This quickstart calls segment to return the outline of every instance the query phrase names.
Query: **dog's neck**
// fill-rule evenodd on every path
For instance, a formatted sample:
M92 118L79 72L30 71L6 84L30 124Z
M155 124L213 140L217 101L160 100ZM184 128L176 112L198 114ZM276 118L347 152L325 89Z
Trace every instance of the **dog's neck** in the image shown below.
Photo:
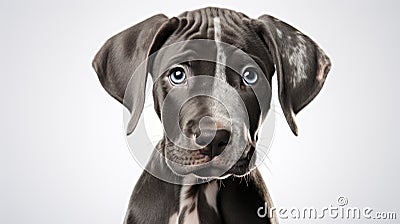
M191 176L183 177L176 174L170 169L166 163L164 155L158 150L162 150L163 142L161 141L154 151L147 167L147 171L156 172L169 180L171 180L175 183L168 183L154 176L152 177L159 181L156 188L160 186L165 186L161 188L168 191L167 195L173 195L173 198L166 198L173 208L170 212L168 223L186 223L190 224L211 223L222 223L218 209L217 200L219 189L221 182L217 180L214 180L200 184L186 184L195 182L195 177Z
M125 221L126 224L137 223L168 223L175 224L179 223L196 224L207 223L214 224L221 223L221 215L220 217L217 201L221 182L216 180L201 184L191 185L186 185L167 182L155 176L149 172L150 166L152 169L159 168L163 169L163 175L168 175L169 179L176 178L173 180L185 182L184 178L178 176L171 171L167 165L163 157L158 153L153 153L153 157L147 166L147 168L140 177L132 195L127 215ZM142 214L137 216L134 214Z
M190 186L182 186L180 190L179 201L179 210L170 217L169 223L191 223L195 224L202 223L221 223L221 218L218 210L217 199L219 188L217 181L212 181L205 184L196 185Z

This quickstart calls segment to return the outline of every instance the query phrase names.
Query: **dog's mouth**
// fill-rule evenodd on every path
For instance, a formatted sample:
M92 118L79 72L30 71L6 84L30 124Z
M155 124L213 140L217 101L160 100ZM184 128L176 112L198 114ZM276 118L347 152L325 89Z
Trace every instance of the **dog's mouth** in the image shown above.
M212 157L202 154L202 149L190 151L185 153L187 155L178 155L183 152L179 150L168 151L167 149L165 156L166 162L171 170L177 175L184 176L192 174L199 178L205 178L222 179L232 175L235 176L242 176L247 174L255 168L255 150L253 146L249 144L241 155L237 158L233 155L227 153Z
M255 155L256 157L255 153L254 156L247 156L246 158L242 159L240 159L228 172L227 170L227 174L231 174L235 176L242 176L247 174L255 168Z
M223 179L231 175L236 176L243 176L247 174L254 168L254 164L251 164L251 160L246 159L241 159L235 164L227 171L226 172L226 167L214 166L207 167L205 168L201 168L193 172L194 175L200 178L212 178Z

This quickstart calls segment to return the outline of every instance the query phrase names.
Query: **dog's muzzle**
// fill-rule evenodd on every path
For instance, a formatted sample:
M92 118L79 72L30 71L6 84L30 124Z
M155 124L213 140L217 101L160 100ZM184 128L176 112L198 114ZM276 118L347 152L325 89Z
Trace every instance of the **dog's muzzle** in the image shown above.
M200 144L204 148L200 149L200 153L207 156L211 159L215 157L216 156L220 155L225 148L229 141L230 137L230 131L222 129L214 131L215 130L204 130L198 138L196 138L196 142L199 146ZM208 144L208 139L209 139L212 138L211 142L209 143ZM210 136L215 136L213 137Z
M169 93L171 100L167 97L164 103L162 120L167 138L167 142L165 152L165 158L167 163L174 172L181 175L185 175L192 173L200 177L219 177L229 174L237 174L242 175L251 168L249 166L251 157L248 157L251 145L248 138L248 114L246 108L241 102L242 101L236 90L231 87L227 83L209 76L201 76L190 79L188 86L194 87L189 90L181 88L176 88L176 93ZM218 89L208 90L204 88L198 88L199 83L210 83L210 86L218 86ZM246 167L246 169L241 169L242 172L231 173L230 171L236 170L236 163L241 167ZM193 93L189 96L187 92Z

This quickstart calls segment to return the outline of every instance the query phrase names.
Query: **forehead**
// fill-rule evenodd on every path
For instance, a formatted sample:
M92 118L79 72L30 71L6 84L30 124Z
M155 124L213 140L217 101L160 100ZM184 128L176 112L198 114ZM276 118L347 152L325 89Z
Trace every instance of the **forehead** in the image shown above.
M190 67L191 75L205 75L216 76L224 82L209 83L210 91L218 90L221 88L213 88L220 83L226 83L231 86L235 86L243 80L236 74L242 74L247 65L252 65L261 70L265 78L260 78L257 86L253 86L252 91L238 91L240 96L249 99L256 99L255 97L262 99L270 99L269 91L265 91L269 86L273 72L275 71L271 56L266 45L255 31L252 26L251 20L245 15L228 10L207 8L185 13L178 17L179 25L173 33L167 40L155 56L155 59L151 65L153 70L152 74L154 80L160 76L166 74L175 65L190 62ZM167 79L160 79L164 81L158 83L163 86L164 90L162 94L166 94L170 88ZM265 103L260 108L268 108L269 100L262 100L261 103ZM226 93L220 90L219 94L226 97ZM249 103L254 101L245 100ZM211 79L215 81L219 79Z
M154 80L155 80L169 72L174 68L183 66L189 66L191 72L190 75L206 75L213 76L224 81L230 78L238 75L241 76L246 68L251 67L255 68L258 71L259 75L264 75L269 82L272 75L273 66L265 70L265 65L261 59L248 54L234 46L223 43L210 40L189 40L191 41L181 42L168 46L162 48L155 56L155 60L152 60L151 69L149 70Z
M206 39L218 41L233 45L242 50L255 52L263 44L261 40L255 32L252 25L251 19L244 14L232 10L216 8L204 8L197 10L183 13L177 17L179 24L175 31L167 41L166 44L170 44L182 41L198 39Z
M215 39L218 35L226 41L229 37L235 37L235 39L244 37L243 34L250 32L251 28L249 24L250 19L244 14L229 10L208 8L206 8L184 13L177 17L179 24L171 38L179 41L193 39Z
M248 64L256 64L265 74L269 74L273 69L271 57L266 46L252 28L250 19L245 15L231 10L211 8L206 8L198 10L184 13L177 17L179 22L178 26L174 32L165 43L164 46L175 46L164 52L159 52L157 56L158 60L154 64L164 71L169 67L186 61L191 61L205 59L205 61L213 62L216 76L220 75L223 80L222 76L225 65L239 69ZM207 63L209 66L213 63ZM163 73L161 70L158 74ZM189 41L193 42L187 43Z

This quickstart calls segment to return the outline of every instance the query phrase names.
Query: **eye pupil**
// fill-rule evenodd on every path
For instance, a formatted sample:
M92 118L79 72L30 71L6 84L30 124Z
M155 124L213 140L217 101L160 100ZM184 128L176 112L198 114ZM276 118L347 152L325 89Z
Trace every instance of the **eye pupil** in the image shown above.
M175 85L181 84L185 81L186 77L186 73L185 73L184 69L179 67L172 70L169 76L170 82Z
M177 79L181 79L183 77L183 73L180 71L175 72L174 74Z
M257 79L258 79L258 75L256 70L252 68L249 68L245 70L242 76L243 80L246 85L250 86L256 83Z

